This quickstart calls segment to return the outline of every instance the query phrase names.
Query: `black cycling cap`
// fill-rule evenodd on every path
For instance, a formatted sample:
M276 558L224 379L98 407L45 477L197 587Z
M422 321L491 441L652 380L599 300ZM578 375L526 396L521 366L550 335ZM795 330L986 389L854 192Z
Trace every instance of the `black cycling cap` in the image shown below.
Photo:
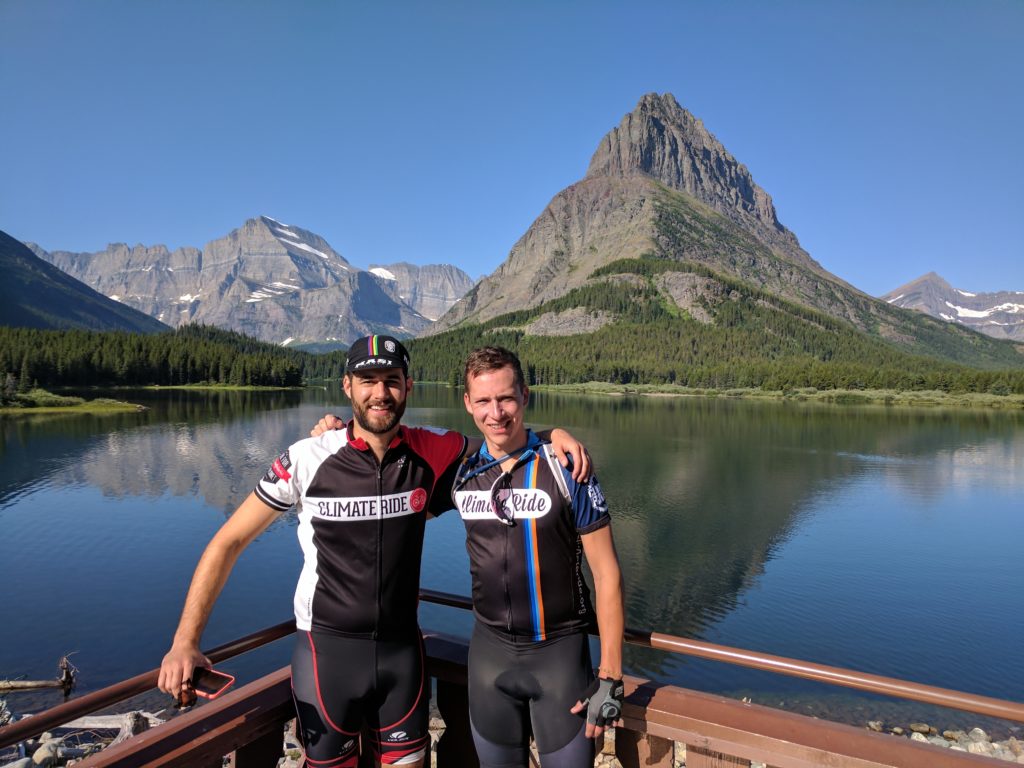
M393 337L385 335L373 335L361 338L352 344L348 352L345 372L350 374L363 370L400 368L408 375L409 355L402 343Z

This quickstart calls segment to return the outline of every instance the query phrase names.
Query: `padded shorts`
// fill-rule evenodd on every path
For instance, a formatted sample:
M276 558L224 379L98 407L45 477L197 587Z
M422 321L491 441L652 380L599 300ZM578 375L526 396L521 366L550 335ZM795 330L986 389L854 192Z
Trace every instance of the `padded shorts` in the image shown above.
M537 643L513 645L479 622L474 627L469 653L469 707L474 739L481 765L490 768L527 765L527 752L532 732L544 768L571 768L593 765L594 743L585 737L585 714L575 716L570 710L594 678L587 634L577 633Z
M292 666L292 690L298 718L298 729L310 768L354 768L358 760L359 733L364 723L369 731L372 749L384 765L399 765L413 763L422 758L429 741L428 724L429 689L425 685L425 676L422 637L409 642L389 642L298 631L293 653Z

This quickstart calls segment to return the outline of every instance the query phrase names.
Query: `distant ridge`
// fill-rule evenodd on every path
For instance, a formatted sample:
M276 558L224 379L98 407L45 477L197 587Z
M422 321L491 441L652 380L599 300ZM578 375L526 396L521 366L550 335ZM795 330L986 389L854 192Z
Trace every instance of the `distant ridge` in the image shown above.
M464 271L454 266L445 264L419 266L404 262L387 265L370 264L369 271L379 278L381 287L398 301L404 302L432 322L441 316L472 287L473 281Z
M935 272L930 272L884 295L881 299L892 305L919 311L936 318L966 326L994 338L1024 342L1024 291L971 292L955 288Z
M36 256L26 245L0 230L0 271L3 275L0 285L0 325L41 329L82 329L102 331L125 331L141 333L154 333L169 330L168 326L143 313L108 298Z
M317 233L261 215L201 248L186 247L171 251L165 246L113 244L97 253L49 252L32 245L37 255L101 292L175 327L188 323L201 323L235 331L272 343L298 347L314 347L320 351L344 348L355 338L370 333L388 333L402 337L413 336L432 322L393 292L393 283L351 264Z

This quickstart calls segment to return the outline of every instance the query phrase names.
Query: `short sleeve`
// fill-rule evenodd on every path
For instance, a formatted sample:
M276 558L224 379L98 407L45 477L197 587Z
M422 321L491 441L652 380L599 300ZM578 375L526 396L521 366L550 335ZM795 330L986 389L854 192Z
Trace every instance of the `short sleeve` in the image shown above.
M610 524L611 520L606 499L596 477L592 474L586 483L578 483L573 480L569 470L563 467L562 471L570 497L574 524L578 533L585 534L595 531Z
M297 478L297 468L292 458L295 451L294 445L282 453L273 463L258 483L255 489L255 493L258 498L269 506L280 511L285 511L298 502L301 495Z

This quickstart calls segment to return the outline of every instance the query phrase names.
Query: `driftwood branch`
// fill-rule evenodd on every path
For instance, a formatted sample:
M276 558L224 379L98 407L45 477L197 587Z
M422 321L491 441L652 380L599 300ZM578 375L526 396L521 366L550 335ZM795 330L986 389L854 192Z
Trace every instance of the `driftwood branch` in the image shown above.
M77 670L66 655L60 658L58 665L59 676L55 679L34 681L22 680L0 680L0 692L5 692L51 688L61 688L66 697L74 687Z
M18 680L0 680L0 692L41 689L46 688L63 688L63 683L59 680L44 680L40 681Z
M165 721L153 713L133 711L125 714L99 715L87 715L64 724L60 728L78 730L93 730L97 729L112 730L120 730L126 726L126 718L139 716L146 722L147 726L155 726ZM134 725L140 732L146 728Z

